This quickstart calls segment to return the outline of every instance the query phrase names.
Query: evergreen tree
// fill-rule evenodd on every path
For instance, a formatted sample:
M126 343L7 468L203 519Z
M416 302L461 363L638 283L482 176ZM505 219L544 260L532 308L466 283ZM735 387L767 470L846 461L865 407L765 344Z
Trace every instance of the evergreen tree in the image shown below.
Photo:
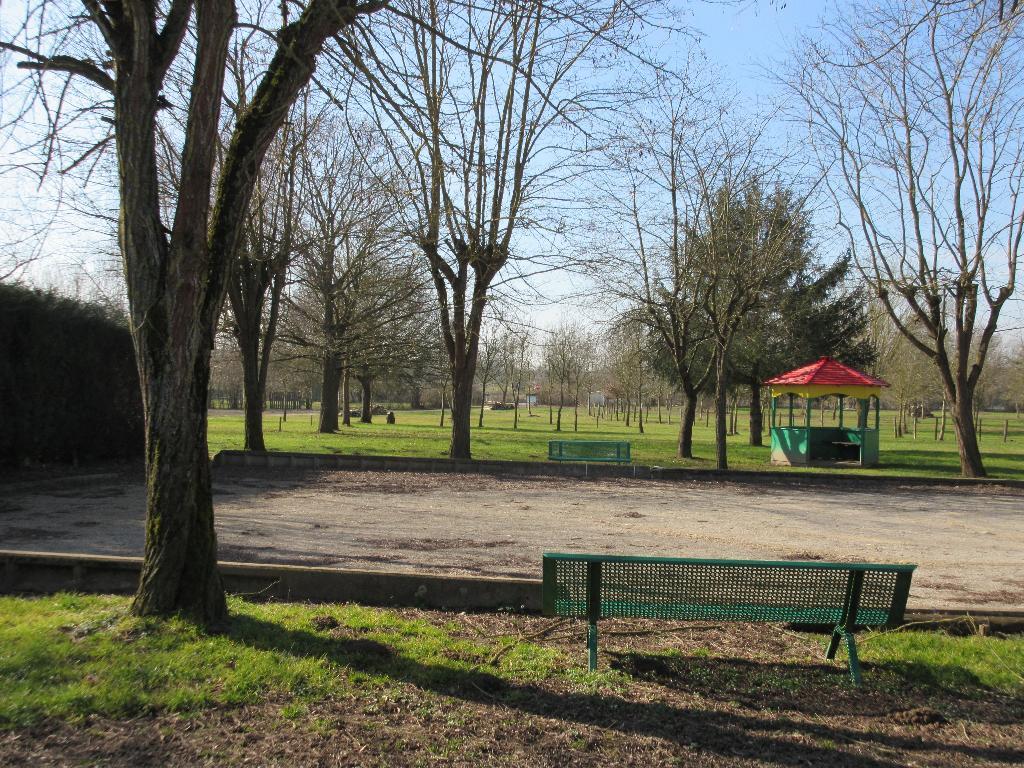
M816 261L806 243L802 243L800 257L794 261L795 267L788 279L772 289L758 309L748 315L735 344L731 361L731 370L734 383L750 388L750 445L762 446L763 423L761 403L761 383L764 379L794 366L828 356L855 367L868 367L875 362L876 352L866 333L868 318L865 298L861 289L849 287L851 259L848 254L830 266L823 266Z

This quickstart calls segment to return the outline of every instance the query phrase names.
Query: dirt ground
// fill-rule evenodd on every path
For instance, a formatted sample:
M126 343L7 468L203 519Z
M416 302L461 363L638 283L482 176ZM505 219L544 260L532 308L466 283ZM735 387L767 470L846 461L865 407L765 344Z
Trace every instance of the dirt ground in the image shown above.
M854 486L771 486L703 481L685 483L619 479L503 478L486 476L372 472L217 469L213 478L221 560L490 575L540 576L540 554L546 550L726 558L850 560L918 563L910 599L910 608L966 608L973 611L1024 609L1024 493L1008 490L959 490L947 488L897 488L864 482ZM144 491L141 473L121 471L73 477L22 476L0 487L0 549L141 555L144 538Z
M627 676L620 687L598 690L551 680L511 683L487 671L487 664L475 671L413 681L394 676L386 689L368 686L343 697L319 699L298 716L286 714L287 701L270 697L260 705L207 709L185 714L154 713L131 718L89 717L80 722L50 722L0 733L0 765L189 766L512 766L728 766L732 767L807 766L894 768L901 766L1007 766L1024 764L1024 699L971 686L968 680L957 690L923 679L910 679L896 666L867 664L863 688L849 686L842 666L822 661L823 639L797 634L776 626L628 621L603 623L602 661ZM583 625L525 616L473 615L456 618L468 639L519 637L562 649L583 664ZM357 638L326 623L311 627L337 646L338 658L347 658L345 648L360 642L362 664L368 663L368 645L388 668L390 647ZM403 613L452 627L453 615L409 610Z

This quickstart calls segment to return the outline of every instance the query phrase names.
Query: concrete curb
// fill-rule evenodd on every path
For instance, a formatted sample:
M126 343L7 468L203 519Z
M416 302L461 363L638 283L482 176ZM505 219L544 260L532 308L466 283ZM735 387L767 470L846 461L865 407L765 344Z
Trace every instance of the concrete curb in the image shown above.
M230 593L260 599L321 602L355 602L368 605L483 611L505 610L540 611L540 580L526 579L438 575L412 572L393 572L267 564L221 562L219 566L226 590ZM96 593L131 594L136 590L142 562L142 557L108 556L65 553L24 552L0 550L3 569L0 579L0 593L49 594L61 591Z
M563 462L540 462L383 456L346 455L291 452L257 452L233 450L223 450L216 454L212 462L214 467L366 471L397 471L431 473L470 473L530 477L631 478L676 481L706 481L772 485L834 485L838 483L849 483L867 487L874 485L916 487L996 488L1024 489L1024 481L1007 479L930 478L866 475L851 473L815 473L796 471L766 471L669 468L636 464L624 465Z
M249 563L220 562L220 570L228 593L258 599L306 602L350 602L383 607L415 607L446 610L540 612L541 580L529 579L437 575L412 572L396 572ZM62 591L115 594L132 594L136 588L143 558L133 557L0 550L3 569L0 579L0 594L50 594ZM906 612L906 622L926 628L951 628L959 624L1005 632L1024 632L1024 611L997 611L966 608L950 609L915 609Z

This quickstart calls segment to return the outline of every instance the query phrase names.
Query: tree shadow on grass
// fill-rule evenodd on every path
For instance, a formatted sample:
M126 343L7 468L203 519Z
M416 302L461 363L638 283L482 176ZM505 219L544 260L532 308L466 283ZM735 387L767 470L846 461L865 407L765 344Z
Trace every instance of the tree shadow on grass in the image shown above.
M940 450L923 450L910 447L887 448L883 446L881 450L880 461L876 468L881 471L892 470L904 470L917 476L931 476L951 478L955 479L960 477L959 457L954 448L948 452ZM983 459L985 463L1019 465L1024 458L1024 453L983 451ZM1001 474L991 479L1019 478L1019 472ZM927 475L921 475L922 467L928 467Z
M749 708L783 710L825 716L886 717L899 709L889 691L909 691L922 703L933 694L943 694L953 699L964 700L964 691L986 692L985 686L973 672L955 664L934 665L910 661L888 661L881 664L861 662L866 684L859 688L850 686L846 664L766 662L737 658L688 657L683 655L633 652L620 653L608 652L613 659L610 665L636 679L653 682L670 689L688 692L699 691L703 697L729 702L738 702ZM1023 699L1015 713L991 707L980 701L974 702L972 718L992 724L1015 724L1024 713Z
M284 629L280 625L247 616L234 616L230 633L236 641L258 648L305 658L325 658L337 664L473 704L504 707L523 714L616 731L625 736L649 737L731 758L745 756L776 764L838 764L843 761L839 745L862 743L906 753L955 752L976 760L1024 763L1024 748L1013 749L979 746L938 739L919 734L907 735L864 731L784 716L762 716L652 701L633 701L612 693L572 692L553 691L536 684L510 682L484 671L424 663L403 655L387 644L367 639L327 636L310 631ZM869 756L858 753L844 756L861 766L892 768L906 764L903 756ZM775 674L792 675L785 665L776 665ZM708 692L705 682L690 690L703 694ZM757 708L763 708L764 702L754 699Z

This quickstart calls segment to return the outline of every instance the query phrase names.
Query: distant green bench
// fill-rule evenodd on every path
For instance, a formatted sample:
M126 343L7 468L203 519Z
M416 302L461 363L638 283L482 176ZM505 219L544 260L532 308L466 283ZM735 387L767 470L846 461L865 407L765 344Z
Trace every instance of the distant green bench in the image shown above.
M795 623L834 626L826 657L833 660L840 642L845 639L848 651L850 676L855 684L862 682L853 632L865 626L892 627L902 622L915 565L777 561L754 561L546 553L543 557L542 605L544 615L588 618L589 669L597 668L597 620L616 617L657 619Z
M629 441L618 441L550 440L548 444L548 459L555 461L612 462L619 463L631 463L630 445Z

